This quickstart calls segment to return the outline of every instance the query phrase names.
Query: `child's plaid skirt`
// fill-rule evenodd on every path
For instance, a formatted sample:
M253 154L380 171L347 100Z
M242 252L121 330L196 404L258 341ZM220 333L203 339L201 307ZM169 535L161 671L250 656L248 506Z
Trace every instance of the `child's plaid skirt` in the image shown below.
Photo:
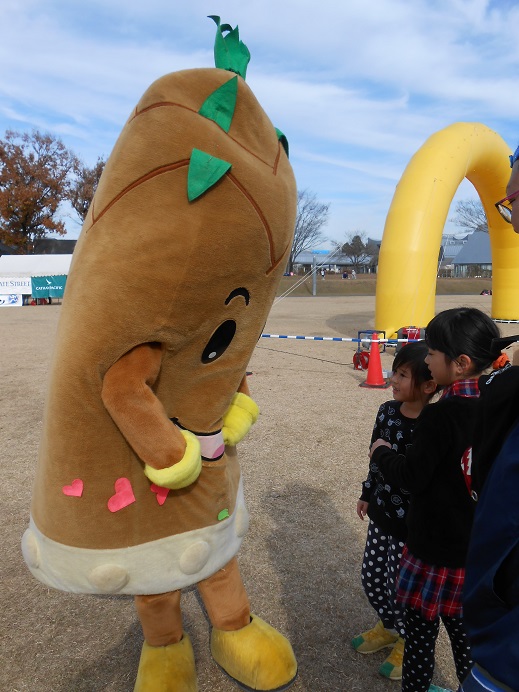
M462 614L462 604L461 599L465 573L465 568L452 568L430 565L411 554L405 545L401 558L396 597L397 602L403 606L420 612L423 618L429 621L433 621L442 616L460 618Z

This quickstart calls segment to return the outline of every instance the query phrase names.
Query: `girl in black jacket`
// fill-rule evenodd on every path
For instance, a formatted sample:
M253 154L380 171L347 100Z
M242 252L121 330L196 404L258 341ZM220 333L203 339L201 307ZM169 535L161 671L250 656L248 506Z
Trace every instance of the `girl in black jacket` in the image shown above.
M443 390L441 399L435 404L425 407L418 419L413 433L412 444L404 455L395 453L384 440L379 439L371 446L371 464L392 482L408 489L411 495L407 519L408 535L401 562L396 598L404 610L405 634L402 686L402 692L424 692L441 689L431 685L434 668L434 649L441 619L450 637L458 680L463 681L472 664L468 641L463 627L461 599L467 550L473 515L473 502L466 487L461 465L463 456L471 446L474 430L478 391L477 378L499 355L500 349L491 342L500 335L498 329L489 317L475 308L455 308L440 313L427 325L425 338L429 352L425 359L434 380Z

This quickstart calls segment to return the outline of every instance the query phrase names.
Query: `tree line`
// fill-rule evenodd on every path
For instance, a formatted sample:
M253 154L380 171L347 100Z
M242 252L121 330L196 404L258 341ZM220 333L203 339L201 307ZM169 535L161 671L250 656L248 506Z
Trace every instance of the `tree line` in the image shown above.
M99 156L93 167L89 167L56 136L34 130L30 133L7 130L0 142L0 242L23 254L34 252L37 242L51 234L66 235L66 228L63 219L63 206L68 203L82 225L85 218L105 164L105 160ZM330 204L321 203L311 190L298 190L297 209L294 239L289 258L287 270L292 272L296 256L309 250L328 240L322 232L328 221ZM345 233L345 242L330 241L337 251L347 258L355 269L376 263L378 252L377 244L369 240L363 230ZM480 201L467 200L457 203L454 223L468 231L488 230L485 215Z
M62 215L64 203L69 203L79 222L83 223L106 161L99 157L94 167L87 166L56 136L34 130L30 133L7 130L3 139L0 139L0 241L21 254L33 253L38 240L46 237L50 234L65 235L66 230Z

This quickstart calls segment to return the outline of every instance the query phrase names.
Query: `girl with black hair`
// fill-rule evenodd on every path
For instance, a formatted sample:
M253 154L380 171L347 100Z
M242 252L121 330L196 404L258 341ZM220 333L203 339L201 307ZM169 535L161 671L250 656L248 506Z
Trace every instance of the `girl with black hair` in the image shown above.
M370 468L367 478L363 483L361 496L357 503L357 514L362 521L366 515L370 518L361 573L362 586L370 604L380 618L375 627L353 638L352 645L358 653L369 654L391 646L389 655L379 668L380 674L393 680L400 680L402 676L402 662L404 647L404 625L401 610L395 601L395 589L399 563L407 534L406 517L409 501L409 493L405 489L389 484L383 476ZM393 389L393 399L382 404L377 413L370 444L380 438L386 440L397 453L404 453L411 440L412 432L421 411L435 393L436 387L425 360L428 350L427 346L423 341L408 344L399 351L393 360L393 373L390 381Z
M450 638L458 680L462 682L472 666L469 644L463 624L461 598L466 557L475 505L467 490L462 469L462 458L471 447L479 393L477 379L500 355L500 348L492 341L499 337L499 330L491 319L478 309L461 307L444 311L431 320L426 329L428 352L425 360L437 385L443 389L441 398L437 403L424 408L418 419L413 433L412 444L404 454L398 454L381 438L371 446L371 462L389 481L407 488L411 495L407 521L408 535L401 562L397 591L397 601L404 610L405 636L402 682L402 692L424 692L443 689L431 684L434 670L434 651L441 619Z

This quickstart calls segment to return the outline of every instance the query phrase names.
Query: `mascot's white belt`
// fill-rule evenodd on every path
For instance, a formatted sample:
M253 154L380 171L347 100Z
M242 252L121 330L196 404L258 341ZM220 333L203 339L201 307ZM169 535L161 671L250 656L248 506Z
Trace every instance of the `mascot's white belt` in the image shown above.
M221 430L217 432L203 435L194 433L200 444L200 448L202 459L206 461L212 461L221 458L225 450L224 440L222 431Z
M184 588L209 577L227 564L238 551L248 527L248 514L244 501L242 480L240 479L235 509L232 515L217 524L127 548L95 550L79 548L58 543L44 536L37 528L32 518L22 540L22 547L24 558L33 575L47 586L71 592L102 594L114 593L131 595L162 593ZM53 565L59 565L58 573L53 569Z

